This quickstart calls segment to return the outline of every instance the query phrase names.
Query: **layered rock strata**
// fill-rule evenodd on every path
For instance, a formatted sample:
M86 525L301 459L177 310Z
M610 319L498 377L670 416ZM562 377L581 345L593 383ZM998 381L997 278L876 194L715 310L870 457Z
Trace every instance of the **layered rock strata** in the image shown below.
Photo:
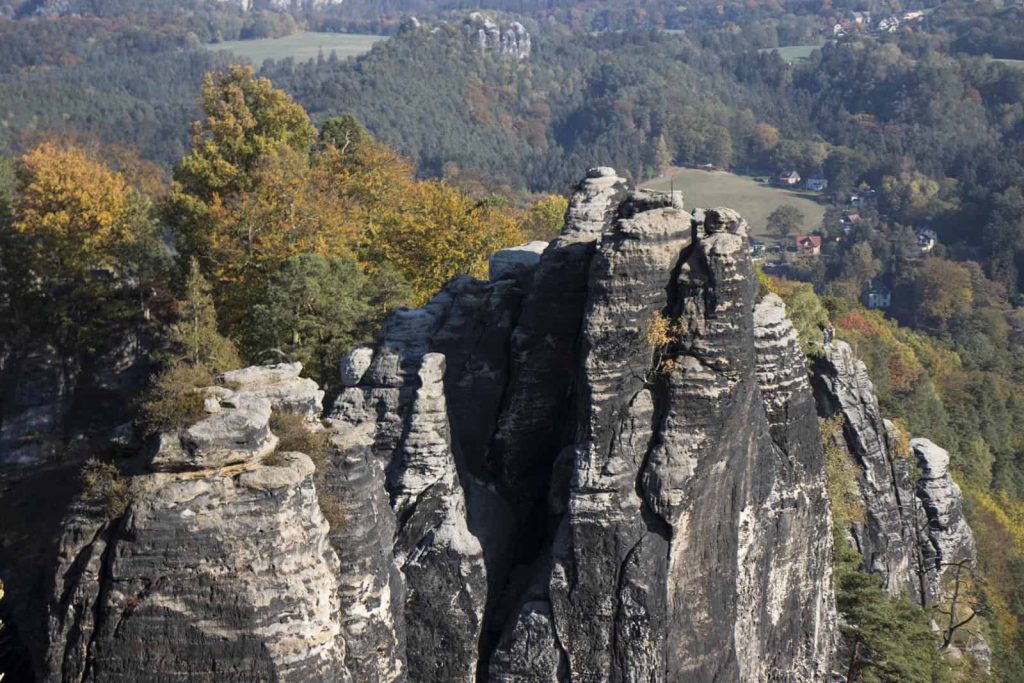
M708 210L697 224L675 196L631 192L611 169L594 169L573 196L562 235L547 247L536 266L500 270L490 283L457 278L420 310L396 313L371 353L361 348L345 363L346 389L331 414L335 430L366 429L388 472L387 485L398 522L396 558L408 585L405 615L409 669L416 680L577 681L671 680L820 681L826 674L834 631L829 524L816 415L796 338L777 298L754 310L755 287L744 220L729 210ZM652 345L649 332L655 318L664 319L668 338ZM445 661L436 661L439 642L446 644ZM477 669L456 670L455 660Z
M50 608L49 681L156 680L174 675L196 680L395 681L822 681L827 677L835 632L830 521L817 416L796 334L777 296L757 301L745 220L728 208L686 212L679 195L631 191L612 169L597 168L575 188L561 235L537 254L537 245L496 255L490 281L456 278L420 309L394 312L373 346L354 350L341 365L342 391L319 425L319 389L299 377L296 365L228 372L207 394L208 417L160 440L158 450L132 479L131 503L108 520L85 500L66 521ZM280 453L269 416L278 411L300 412L331 444L319 470L302 454Z
M973 535L963 516L961 491L948 474L949 453L924 438L910 439L908 445L896 426L883 418L865 364L857 358L847 343L837 340L826 346L824 355L816 361L813 376L819 412L825 417L840 416L848 453L859 466L859 487L865 510L864 521L853 523L848 531L851 544L862 554L864 570L881 574L891 595L906 593L921 604L934 604L942 600L942 577L949 567L959 563L974 564L976 558Z
M175 435L165 435L151 464L155 471L130 477L130 501L125 509L111 509L110 501L83 499L65 522L51 603L45 681L165 681L350 680L344 665L344 641L340 636L339 561L328 540L328 525L321 513L313 480L314 464L306 454L275 452L277 438L268 428L272 405L308 398L300 393L288 395L283 385L316 385L297 378L299 368L248 369L246 389L236 391L220 386L207 390L207 418Z

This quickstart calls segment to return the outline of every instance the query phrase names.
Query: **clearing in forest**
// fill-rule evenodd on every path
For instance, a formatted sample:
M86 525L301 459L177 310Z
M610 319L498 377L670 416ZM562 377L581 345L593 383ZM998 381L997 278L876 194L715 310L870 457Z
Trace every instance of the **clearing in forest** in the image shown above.
M645 188L666 191L673 186L684 193L684 204L687 209L723 206L732 208L740 212L750 225L752 234L761 237L768 236L766 221L768 215L781 205L790 204L800 209L806 218L802 231L809 233L819 227L826 208L824 197L819 193L798 189L781 188L743 176L721 171L686 168L673 168L659 177L642 184Z
M257 39L219 42L206 45L207 49L215 51L223 50L248 59L258 66L268 59L280 60L290 57L299 62L315 59L321 52L327 58L333 50L340 59L361 55L369 51L375 43L385 39L385 36L358 34L312 32L300 32L295 34L279 38Z

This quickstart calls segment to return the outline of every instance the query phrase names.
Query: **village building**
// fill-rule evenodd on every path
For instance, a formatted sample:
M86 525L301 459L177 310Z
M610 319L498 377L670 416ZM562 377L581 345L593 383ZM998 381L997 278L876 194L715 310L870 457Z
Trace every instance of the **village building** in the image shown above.
M934 230L927 229L921 229L916 232L917 242L919 248L922 253L928 253L933 250L937 242L937 236Z
M817 235L803 235L795 237L795 245L798 254L809 256L819 256L821 251L822 237Z
M877 27L877 31L883 33L892 33L899 29L900 21L896 16L889 16L879 21Z
M794 170L791 171L779 173L775 180L778 185L787 186L795 186L800 184L801 176Z
M813 176L806 179L805 184L804 183L806 189L814 191L824 191L828 186L828 182L825 178L817 176Z
M871 309L878 309L883 310L887 309L891 306L892 296L891 290L884 284L878 281L873 281L868 285L863 298L863 302L865 306Z

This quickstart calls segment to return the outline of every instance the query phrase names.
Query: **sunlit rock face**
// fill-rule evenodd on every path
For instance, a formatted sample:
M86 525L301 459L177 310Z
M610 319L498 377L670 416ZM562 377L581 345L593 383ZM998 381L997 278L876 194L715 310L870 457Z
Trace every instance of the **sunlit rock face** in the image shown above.
M48 608L49 630L44 681L163 681L180 678L199 681L308 680L351 680L345 667L338 579L341 567L329 540L329 527L319 507L312 459L303 453L276 451L278 439L269 426L272 409L307 408L318 414L321 394L313 382L297 378L302 366L279 366L228 373L225 384L207 389L206 417L172 434L160 435L156 455L146 456L147 469L129 478L130 494L126 507L111 509L109 501L82 499L64 521L54 588Z
M863 555L863 569L882 575L891 595L906 593L916 602L927 605L939 603L944 599L943 575L959 566L972 567L977 559L973 534L964 517L962 492L949 474L949 453L926 438L905 439L894 424L883 418L865 364L857 359L849 345L841 341L833 341L814 365L813 378L819 410L826 417L842 417L844 439L847 451L859 467L859 486L865 512L864 520L856 522L847 531L852 544Z
M456 277L420 309L395 311L373 345L354 350L339 367L341 392L321 416L319 389L288 365L228 372L206 395L207 417L161 439L131 483L131 502L112 518L85 500L66 519L49 612L48 679L56 681L157 680L174 669L189 680L472 681L821 681L827 678L835 634L831 532L818 421L803 355L781 300L771 295L758 302L745 220L727 208L686 211L681 195L633 191L611 168L595 168L577 185L558 239L496 254L488 281ZM324 457L282 451L269 420L279 410L298 414L329 443Z
M421 309L396 313L373 348L357 350L343 368L348 386L332 410L332 429L362 430L387 471L387 486L398 523L395 557L407 585L405 619L408 674L414 680L577 681L824 680L836 628L831 579L831 539L817 419L800 349L781 301L772 296L755 307L756 282L748 254L746 222L729 209L708 209L695 221L678 196L631 191L612 169L598 167L579 183L562 232L535 260L533 245L496 256L489 283L458 277ZM652 343L650 329L657 316L667 329L663 343Z

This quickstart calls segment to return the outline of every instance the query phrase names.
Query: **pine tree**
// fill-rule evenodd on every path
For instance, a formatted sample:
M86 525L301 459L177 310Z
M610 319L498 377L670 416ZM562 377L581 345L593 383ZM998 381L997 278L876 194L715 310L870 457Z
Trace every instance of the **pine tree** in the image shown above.
M193 257L185 286L185 298L179 304L179 320L171 329L171 342L175 355L173 361L203 366L214 372L221 371L237 367L242 363L232 342L220 334L218 330L216 311L209 284L202 274L197 261Z
M673 160L673 156L669 148L664 135L659 135L656 141L654 151L654 164L656 173L660 174L667 170L671 165Z

